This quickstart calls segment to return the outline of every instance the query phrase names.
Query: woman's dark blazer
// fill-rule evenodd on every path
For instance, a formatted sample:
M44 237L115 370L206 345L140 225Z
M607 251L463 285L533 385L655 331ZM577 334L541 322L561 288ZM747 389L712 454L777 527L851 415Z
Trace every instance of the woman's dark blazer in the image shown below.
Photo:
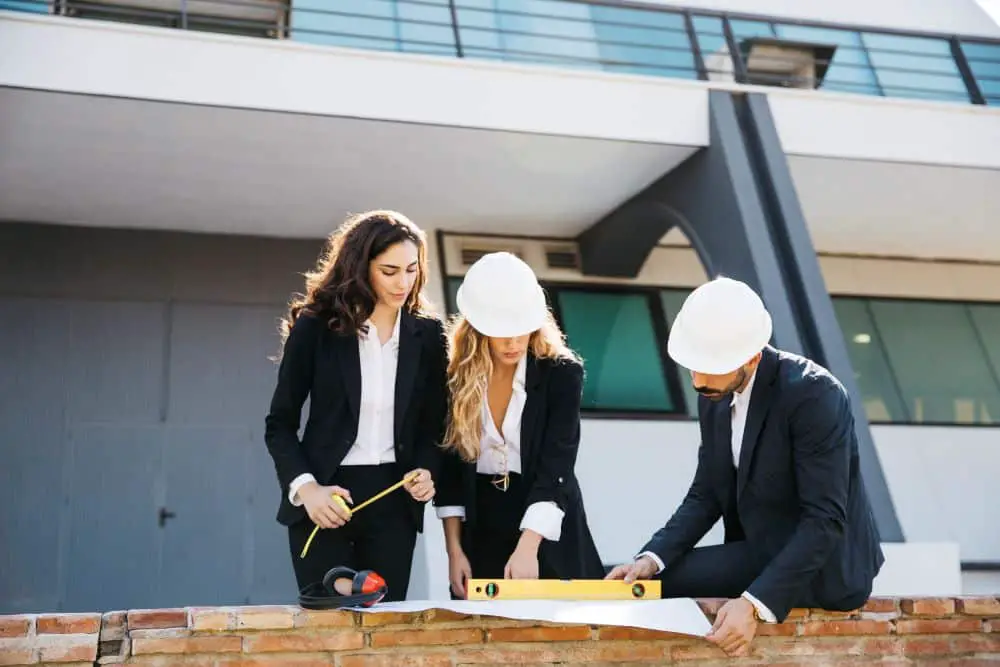
M526 399L521 422L521 473L524 484L528 490L522 512L535 502L554 501L564 513L560 541L543 540L539 549L539 561L549 566L559 579L578 578L603 579L605 572L588 525L580 487L574 471L580 439L580 411L583 383L583 369L580 364L567 360L537 359L529 353L526 369ZM476 462L463 462L458 455L450 451L444 457L434 502L436 506L465 506L466 518L462 533L463 549L469 550L468 538L476 520L475 486Z
M295 322L286 341L269 410L265 420L265 442L274 462L281 490L277 521L289 526L308 516L304 507L293 506L287 498L290 483L300 474L311 473L321 485L329 485L341 462L355 441L359 422L361 390L360 354L357 336L335 334L326 324L326 319L303 313ZM440 319L416 316L404 310L401 315L395 394L394 431L395 456L401 475L414 468L426 468L437 478L447 405L446 370L446 341ZM410 499L418 531L423 529L424 504ZM298 435L302 406L309 397L309 414L301 441Z

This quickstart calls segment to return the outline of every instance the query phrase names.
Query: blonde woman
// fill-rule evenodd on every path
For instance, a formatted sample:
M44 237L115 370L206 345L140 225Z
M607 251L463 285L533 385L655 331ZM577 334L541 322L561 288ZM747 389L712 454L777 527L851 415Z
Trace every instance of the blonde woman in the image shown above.
M451 404L444 444L445 455L437 485L436 512L443 521L449 560L449 576L453 598L467 598L466 583L469 578L604 578L604 569L587 524L581 492L574 471L580 436L580 408L583 379L582 362L567 345L546 304L544 293L530 267L511 253L486 254L470 268L457 294L458 315L450 322L448 376Z

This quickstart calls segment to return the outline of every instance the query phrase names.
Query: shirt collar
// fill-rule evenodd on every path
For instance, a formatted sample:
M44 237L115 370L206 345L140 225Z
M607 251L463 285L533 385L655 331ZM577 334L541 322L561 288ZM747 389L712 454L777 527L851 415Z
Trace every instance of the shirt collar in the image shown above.
M386 344L398 345L401 321L403 317L403 311L398 312L393 329L393 332ZM377 328L371 319L367 319L365 323L368 327L367 333L363 334L366 339L374 341L378 341L378 337L376 333Z
M526 384L526 376L527 352L519 361L515 373L513 387L516 391L523 392Z
M757 368L755 369L746 386L742 392L733 392L732 398L730 404L732 408L739 404L746 406L749 402L756 377Z

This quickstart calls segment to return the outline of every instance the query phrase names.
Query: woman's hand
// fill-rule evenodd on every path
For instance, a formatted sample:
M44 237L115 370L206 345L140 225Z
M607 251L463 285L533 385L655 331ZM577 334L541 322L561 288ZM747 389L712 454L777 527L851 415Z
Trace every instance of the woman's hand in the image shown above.
M471 566L466 554L460 548L449 553L449 578L452 591L460 598L465 599L467 595L466 587L468 580L472 577Z
M352 518L350 511L345 509L334 499L334 495L344 498L349 504L353 504L349 491L338 486L321 486L315 482L309 482L298 490L298 494L302 501L311 520L317 525L325 529L339 528Z
M538 579L539 574L538 555L538 547L540 543L540 535L529 530L525 530L514 551L505 566L504 577L508 579Z
M408 479L417 474L416 479L409 481L403 486L417 502L426 502L432 499L435 493L434 484L429 471L425 469L416 469L409 472L406 476Z

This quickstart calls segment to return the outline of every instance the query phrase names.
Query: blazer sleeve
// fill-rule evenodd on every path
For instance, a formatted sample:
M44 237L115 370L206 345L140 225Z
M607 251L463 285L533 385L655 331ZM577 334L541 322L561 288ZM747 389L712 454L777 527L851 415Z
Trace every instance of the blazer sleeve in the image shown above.
M821 568L844 535L849 491L849 470L854 422L846 392L835 383L823 383L803 398L790 415L790 435L799 500L800 516L798 525L790 540L747 590L769 608L780 622L786 618L799 593L803 591Z
M583 384L583 367L577 363L562 362L554 365L550 373L547 420L544 440L541 444L535 480L528 494L526 505L530 506L539 502L553 502L563 511L567 510L568 499L566 485L573 472L576 462L581 434L580 418Z
M415 454L417 465L430 471L435 480L440 474L442 459L442 451L440 445L443 439L448 408L448 397L446 367L447 342L442 322L436 319L430 321L430 341L425 352L427 360L427 371L422 389L424 395L418 427L418 435L415 442Z
M640 552L650 552L656 555L662 568L667 568L681 555L693 547L712 527L722 515L722 509L711 487L709 468L710 463L709 450L703 440L698 451L698 462L694 478L686 495L680 505L665 525L654 534Z
M265 443L272 458L283 493L287 495L290 483L301 474L311 473L298 436L302 407L311 390L314 371L315 350L318 338L323 326L320 320L303 312L295 321L286 340L268 413L265 419Z

